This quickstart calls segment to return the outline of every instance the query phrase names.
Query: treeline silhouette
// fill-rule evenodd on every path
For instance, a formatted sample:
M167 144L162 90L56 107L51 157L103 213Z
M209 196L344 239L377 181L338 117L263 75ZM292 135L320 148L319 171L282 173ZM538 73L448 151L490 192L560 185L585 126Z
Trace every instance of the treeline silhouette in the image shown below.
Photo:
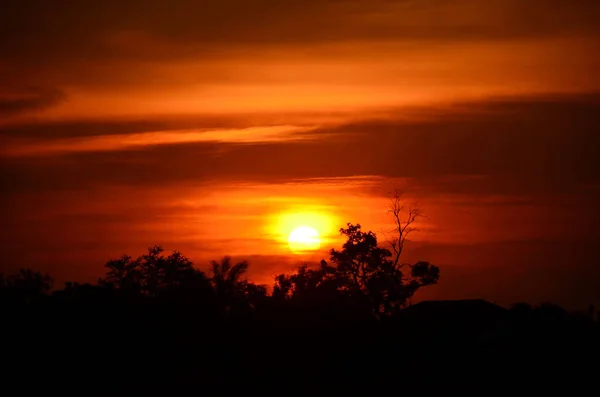
M26 394L35 390L55 391L61 394L90 392L114 395L131 395L263 393L285 395L353 394L440 395L531 391L540 392L565 388L570 392L589 387L598 389L597 378L600 326L593 307L586 313L571 313L549 302L535 307L521 302L507 309L482 300L410 302L418 289L438 282L440 269L424 260L410 265L399 261L403 241L395 240L392 251L379 246L375 233L363 231L360 225L349 224L340 231L347 239L340 251L332 249L330 258L315 267L301 266L294 273L276 275L272 292L245 279L248 262L232 263L230 256L213 262L205 273L178 251L167 255L156 245L136 259L126 256L106 263L106 274L95 285L67 282L63 289L52 289L52 277L28 270L0 278L0 300L3 324L4 389Z

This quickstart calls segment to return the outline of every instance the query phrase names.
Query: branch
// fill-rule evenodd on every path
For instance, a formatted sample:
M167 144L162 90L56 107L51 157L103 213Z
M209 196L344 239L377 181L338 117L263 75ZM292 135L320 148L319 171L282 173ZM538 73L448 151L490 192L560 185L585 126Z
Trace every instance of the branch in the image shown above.
M391 204L388 213L393 214L395 226L394 232L398 233L398 238L391 241L385 236L393 250L395 255L393 262L393 267L397 268L404 244L408 235L420 229L411 226L416 222L417 218L424 217L416 203L412 203L408 209L407 219L403 221L401 216L405 208L401 201L402 193L396 190L395 192L390 195Z
M397 239L390 240L382 229L381 232L384 237L386 241L392 248L395 254L398 254L398 251L396 247Z

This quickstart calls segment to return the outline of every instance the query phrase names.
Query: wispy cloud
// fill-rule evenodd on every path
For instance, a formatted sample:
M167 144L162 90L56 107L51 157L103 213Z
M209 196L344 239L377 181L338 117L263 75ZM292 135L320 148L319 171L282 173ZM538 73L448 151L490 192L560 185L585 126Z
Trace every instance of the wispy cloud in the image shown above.
M380 177L418 179L421 186L430 186L446 192L477 194L529 194L534 192L548 194L598 182L598 159L595 155L600 145L596 127L600 121L600 102L597 96L538 97L499 101L463 103L455 113L451 108L422 114L416 119L406 118L402 108L379 119L363 118L359 115L316 127L304 125L208 129L162 130L158 132L138 132L143 126L122 124L118 134L85 136L87 125L82 125L80 135L71 138L53 137L52 127L20 138L18 134L4 134L2 140L3 166L0 170L4 192L29 191L119 185L143 187L155 185L157 178L168 184L209 183L271 183L300 184L317 178L336 188L335 179L364 175ZM360 184L364 192L374 189L369 182L343 179L339 184ZM96 133L102 133L110 127L103 126ZM46 130L50 136L41 137Z
M170 145L202 142L223 143L262 143L285 142L315 139L310 133L315 128L291 126L268 126L266 127L253 127L241 129L195 130L176 130L138 133L105 135L79 138L72 138L36 141L28 139L22 140L12 139L5 143L0 153L4 156L31 156L58 155L67 153L117 151L122 150L134 150L138 148L166 144Z
M66 96L64 92L55 88L29 88L3 94L0 88L0 116L11 116L44 109L57 105L65 100Z

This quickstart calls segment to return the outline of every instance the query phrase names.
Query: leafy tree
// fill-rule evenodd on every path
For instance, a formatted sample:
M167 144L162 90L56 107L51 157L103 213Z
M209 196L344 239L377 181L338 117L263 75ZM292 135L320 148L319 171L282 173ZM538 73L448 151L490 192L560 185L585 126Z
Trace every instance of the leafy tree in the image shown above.
M141 259L139 258L135 260L129 255L124 255L118 259L110 260L104 265L108 269L105 277L99 279L99 284L108 287L114 288L126 293L141 293L143 288L143 275L140 266Z
M293 283L290 277L284 274L280 274L275 277L275 281L272 296L273 299L279 301L283 301L287 299L292 297L293 291Z
M346 276L349 281L349 293L361 301L368 302L377 313L388 314L403 307L420 287L436 283L439 278L439 268L427 262L419 261L413 265L399 263L389 250L379 247L376 235L372 232L363 232L360 225L347 224L347 228L340 229L341 234L346 236L347 240L340 251L331 249L331 262L335 264L338 272ZM405 269L410 269L406 273Z
M164 249L158 245L148 248L148 253L141 256L134 260L126 255L118 259L109 261L105 266L108 270L105 278L100 280L101 284L129 293L142 294L152 297L163 295L167 293L172 294L174 290L197 288L206 285L207 281L203 273L193 267L193 263L178 251L173 252L167 256L163 255Z
M295 273L288 275L281 274L276 277L273 293L273 299L278 300L288 300L292 299L301 300L315 300L322 303L324 299L330 299L335 295L339 295L347 281L338 273L336 268L329 265L323 259L318 269L309 269L307 265L300 266Z
M0 272L0 296L5 299L23 303L30 303L47 295L52 287L53 281L51 277L47 274L43 274L29 269L20 269L17 274L6 276Z
M244 295L250 308L255 308L267 302L268 298L267 286L244 281L242 284L242 288L244 292Z
M273 295L274 299L289 299L304 296L317 296L325 291L335 291L340 295L351 299L357 304L370 306L376 314L389 314L402 308L408 303L416 291L421 287L437 283L439 276L439 268L425 261L420 261L414 264L402 263L400 259L408 235L417 230L413 225L418 217L422 216L415 205L410 205L406 217L402 216L406 209L400 199L400 194L396 193L392 198L392 205L390 211L394 218L395 224L394 232L396 237L387 240L392 250L379 246L376 234L371 231L363 231L360 224L348 223L346 228L341 228L340 233L347 238L341 250L331 249L330 264L322 260L320 269L312 270L302 266L293 275L280 275L276 277Z

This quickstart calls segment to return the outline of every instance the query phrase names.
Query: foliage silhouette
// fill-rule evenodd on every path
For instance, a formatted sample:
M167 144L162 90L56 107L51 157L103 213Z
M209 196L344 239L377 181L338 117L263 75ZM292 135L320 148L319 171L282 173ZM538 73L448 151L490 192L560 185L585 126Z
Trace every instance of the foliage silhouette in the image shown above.
M95 285L70 282L61 289L51 291L51 277L28 270L0 278L0 295L6 344L2 358L10 364L4 378L16 380L20 373L41 386L68 377L101 394L170 395L200 391L213 395L247 392L253 388L276 390L278 394L383 394L395 389L407 395L451 395L489 392L490 387L503 392L523 391L526 384L537 392L555 391L563 386L569 391L588 387L592 368L587 361L596 360L600 351L600 325L593 315L578 316L548 302L537 306L522 303L506 309L481 300L431 301L409 305L416 290L439 281L439 269L425 261L403 264L398 256L406 240L391 240L397 250L379 247L376 234L363 231L360 225L349 224L340 231L347 239L340 250L331 249L329 261L322 260L317 267L303 265L290 274L277 274L272 293L245 278L250 265L244 261L234 263L229 256L210 263L206 275L178 251L167 254L157 245L135 259L127 255L107 262L105 276ZM532 376L532 370L543 372L553 383ZM47 358L59 358L61 365L56 365Z
M234 310L244 310L254 308L257 304L261 304L266 299L267 293L266 286L258 285L242 279L248 269L249 265L247 261L242 261L232 265L231 257L225 256L219 261L214 260L210 262L210 271L212 275L210 281L214 289L215 294L222 311L227 312Z
M346 228L341 228L340 233L348 238L340 251L331 249L330 264L322 260L320 269L310 270L304 266L299 268L296 273L288 276L279 274L276 278L273 296L279 298L286 297L305 296L311 294L319 294L321 300L327 291L331 295L339 294L354 301L359 305L368 305L376 315L388 315L403 308L419 288L437 283L440 272L438 267L422 260L412 265L399 263L398 256L392 260L392 253L387 249L379 247L376 235L372 232L363 232L360 224L354 225L349 223ZM403 269L410 269L407 275Z
M2 301L9 301L17 303L28 304L32 303L46 296L52 287L53 283L53 279L48 274L44 274L28 269L21 269L17 274L6 276L0 272L0 292Z
M148 253L141 256L134 260L126 255L116 260L109 261L105 266L108 270L105 278L99 280L100 284L131 294L142 294L153 297L178 289L205 288L207 281L203 273L193 267L193 263L179 252L175 251L166 257L163 253L164 249L158 245L148 248Z

